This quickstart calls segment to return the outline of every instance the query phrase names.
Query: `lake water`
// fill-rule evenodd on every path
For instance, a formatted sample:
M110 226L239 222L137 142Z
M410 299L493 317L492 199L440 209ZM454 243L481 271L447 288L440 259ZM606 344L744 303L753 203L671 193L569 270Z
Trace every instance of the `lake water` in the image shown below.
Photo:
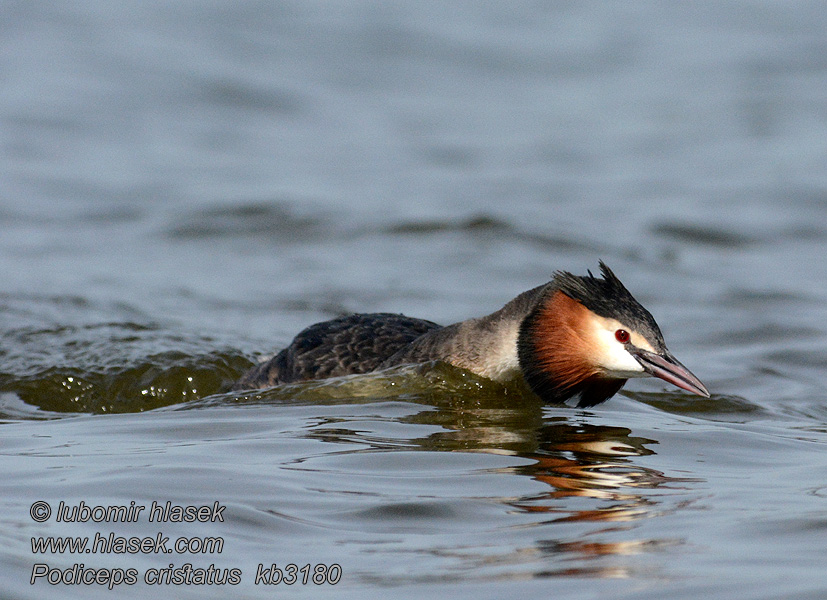
M827 597L827 15L820 2L721 2L664 3L288 2L183 3L157 2L7 2L0 9L0 421L0 565L2 598L272 598L525 598L818 599ZM225 391L241 373L313 322L347 312L394 311L446 323L488 313L562 269L582 274L604 259L660 323L670 348L713 392L707 401L653 380L634 381L607 403L590 410L545 406L534 398L449 369L405 368L385 374L233 395ZM33 549L33 538L152 538L147 548ZM166 504L213 509L206 521L181 521L159 516ZM135 520L93 521L108 506L145 507ZM49 583L84 571L98 583ZM61 504L77 512L75 522L57 522ZM116 573L135 578L108 588Z

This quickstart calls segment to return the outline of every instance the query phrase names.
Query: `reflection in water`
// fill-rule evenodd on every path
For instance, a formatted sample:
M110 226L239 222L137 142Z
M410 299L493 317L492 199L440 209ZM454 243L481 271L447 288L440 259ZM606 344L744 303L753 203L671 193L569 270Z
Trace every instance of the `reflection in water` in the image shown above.
M617 559L658 551L684 543L679 539L651 539L634 535L643 520L667 514L691 504L684 498L674 501L691 480L671 477L639 463L642 457L656 454L651 448L658 440L634 436L629 428L593 424L581 410L549 415L550 409L524 388L503 386L453 368L438 366L406 368L379 376L351 378L278 388L253 395L246 400L273 402L316 402L331 404L402 400L424 405L427 409L395 419L397 423L437 426L437 431L408 443L430 452L480 452L528 458L530 463L493 471L520 476L542 483L547 489L527 496L495 498L516 515L536 515L535 520L516 519L515 530L532 531L523 547L509 546L507 553L485 554L477 547L454 546L430 549L441 556L452 556L466 565L494 570L493 578L573 576L602 577L629 577L642 568ZM359 430L340 417L329 417L310 429L306 436L335 443L367 443L371 450L401 447L364 430L364 418L359 418Z
M655 454L647 445L657 444L656 440L632 436L629 428L598 425L570 420L564 417L543 418L543 405L539 400L527 399L503 409L501 398L495 406L487 407L484 398L478 400L473 408L469 408L466 401L455 402L449 398L439 406L440 411L419 413L413 420L419 423L439 424L450 429L421 440L422 447L435 450L457 450L507 453L531 459L533 464L510 469L516 474L525 475L548 485L551 489L545 494L511 503L515 507L528 512L563 512L565 520L629 520L651 515L654 502L643 495L641 491L674 485L689 480L669 477L659 471L635 464L633 458ZM575 496L615 502L596 510L569 512L553 501Z
M489 405L483 397L470 408L466 400L457 402L448 397L438 406L438 412L419 413L416 418L418 422L438 423L450 429L420 441L425 448L447 450L471 450L502 453L506 447L509 453L532 460L531 464L509 468L510 472L531 478L548 486L548 491L527 497L505 499L504 503L522 513L548 514L550 518L536 521L529 526L536 528L574 522L593 522L601 524L598 530L578 528L570 539L539 539L532 548L514 549L513 562L590 560L614 556L628 556L657 551L681 544L679 539L627 539L639 520L663 515L672 510L663 505L665 495L651 493L653 489L677 489L691 480L670 477L659 471L636 463L635 458L655 454L648 446L657 444L656 440L633 436L629 428L590 424L584 421L581 413L574 413L573 418L559 417L543 418L544 407L539 401L528 399L503 408L502 399ZM630 568L610 561L600 565L563 566L558 569L543 568L533 572L533 577L572 576L605 577L628 577L632 575ZM592 538L613 536L619 533L627 538L619 541ZM570 502L573 497L588 502ZM605 523L613 523L612 528L606 529Z
M517 516L507 536L524 540L524 544L506 544L493 553L483 544L461 542L461 537L425 550L429 554L455 558L463 572L482 568L485 578L600 577L665 576L647 561L641 564L628 557L657 552L685 543L682 539L635 536L644 521L692 506L694 500L686 498L688 484L697 480L672 477L640 463L643 457L654 455L656 440L635 436L629 428L594 424L601 419L579 410L557 410L546 406L525 387L501 385L443 364L398 368L383 373L288 385L249 393L222 395L187 405L191 407L220 403L253 403L326 406L402 402L407 406L422 405L421 411L371 417L377 422L428 426L430 433L422 438L386 437L386 430L374 431L362 412L357 416L321 414L301 435L329 443L361 446L345 453L365 454L378 451L419 449L430 452L478 452L519 457L530 462L486 472L526 477L546 488L527 495L486 498L507 507L508 512ZM438 533L440 525L427 522L428 511L421 516L423 532ZM434 574L405 576L405 581L432 581ZM388 497L388 508L398 508L398 500ZM438 579L451 579L454 575L443 573ZM381 529L390 523L371 523ZM377 495L372 487L367 494Z

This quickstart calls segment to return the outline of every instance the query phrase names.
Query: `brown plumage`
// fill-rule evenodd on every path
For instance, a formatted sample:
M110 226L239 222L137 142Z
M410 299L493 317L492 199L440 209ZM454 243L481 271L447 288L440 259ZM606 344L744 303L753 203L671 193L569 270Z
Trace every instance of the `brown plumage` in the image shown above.
M576 393L580 394L579 406L591 406L615 394L625 383L626 379L613 379L603 375L599 366L593 359L599 352L589 335L588 324L591 313L584 305L558 290L524 320L523 327L526 333L521 337L526 342L520 346L520 361L523 366L523 375L535 393L550 401L561 401Z
M443 361L501 382L523 377L533 391L545 401L559 403L576 396L579 406L593 406L613 396L630 377L656 376L698 395L709 395L703 384L668 352L655 319L634 298L606 265L600 262L602 278L558 272L549 283L523 293L492 314L443 327L429 321L385 313L351 315L312 325L297 335L291 344L270 360L246 373L233 389L261 388L291 382L370 372L400 365Z

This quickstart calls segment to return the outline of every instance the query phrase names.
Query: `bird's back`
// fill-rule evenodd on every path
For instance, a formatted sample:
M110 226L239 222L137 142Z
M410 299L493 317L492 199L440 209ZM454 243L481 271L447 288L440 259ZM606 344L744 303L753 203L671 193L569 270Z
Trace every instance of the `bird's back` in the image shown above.
M251 370L233 388L244 389L267 387L279 384L370 372L376 370L390 357L425 333L442 328L438 324L425 320L389 313L351 314L350 315L312 325L299 333L289 345L270 360Z

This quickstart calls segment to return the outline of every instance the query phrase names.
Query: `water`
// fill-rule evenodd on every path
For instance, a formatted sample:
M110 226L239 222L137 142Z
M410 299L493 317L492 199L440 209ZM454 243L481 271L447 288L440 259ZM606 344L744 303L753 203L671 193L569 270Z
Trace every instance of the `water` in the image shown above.
M825 355L827 336L827 61L827 17L818 3L719 2L667 3L186 3L5 3L3 7L0 65L0 417L2 421L1 559L3 598L189 597L421 597L823 598L827 495ZM447 323L490 312L560 269L583 273L603 258L659 321L671 350L709 386L711 399L694 398L655 380L636 381L607 403L588 411L542 405L531 396L447 369L406 369L375 376L236 395L225 392L243 371L312 322L349 311L395 311ZM35 501L76 506L222 505L224 520L214 522L36 522L29 514ZM32 552L33 536L220 538L224 546L199 553ZM36 563L63 571L82 563L88 569L135 569L135 585L28 583ZM341 566L338 584L255 585L256 571L274 564ZM239 585L145 584L145 573L189 564L195 569L240 569Z

